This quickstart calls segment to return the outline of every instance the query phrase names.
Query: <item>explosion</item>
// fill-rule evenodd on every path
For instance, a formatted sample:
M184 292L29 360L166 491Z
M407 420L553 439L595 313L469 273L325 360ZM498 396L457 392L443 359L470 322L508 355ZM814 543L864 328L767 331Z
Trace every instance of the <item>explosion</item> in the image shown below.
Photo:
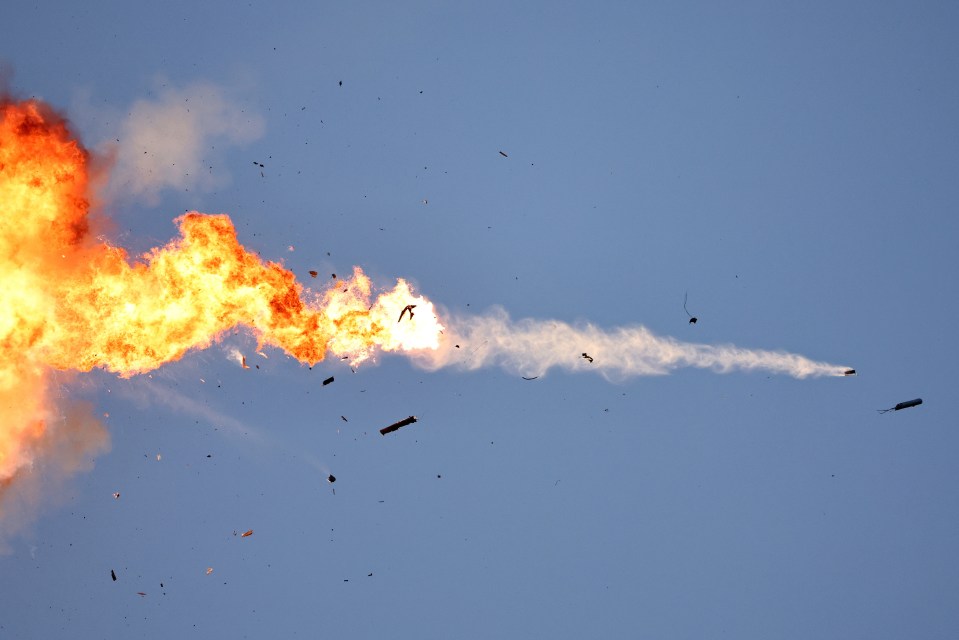
M552 320L510 320L504 310L466 318L447 316L441 325L431 302L415 294L401 278L390 292L374 297L370 280L357 266L348 280L334 280L324 292L306 290L282 264L264 261L241 245L229 216L189 212L175 219L180 237L132 259L123 248L107 243L92 232L89 154L71 135L64 120L39 101L0 102L0 364L0 525L6 525L17 504L9 499L12 486L30 503L45 473L55 478L82 470L92 456L107 447L106 431L87 407L59 407L53 394L54 376L100 368L125 377L148 372L213 343L244 326L257 338L257 349L277 347L310 366L332 353L357 366L381 351L405 352L424 368L501 366L534 379L554 367L596 372L611 378L664 374L678 367L701 367L721 372L759 369L798 377L846 375L848 367L810 360L797 354L681 342L636 326L607 331L590 325L578 327Z
M190 212L176 219L181 237L131 260L125 250L91 237L88 154L70 134L65 122L40 102L3 103L0 114L0 305L0 484L34 459L56 414L48 380L52 371L87 371L98 367L125 376L148 372L195 349L204 349L238 326L248 327L257 338L258 348L277 346L302 362L313 366L330 352L359 365L378 351L436 349L442 329L428 300L415 294L402 278L392 290L373 299L371 281L358 267L348 280L335 280L323 294L308 292L282 264L263 261L240 244L229 216ZM415 304L416 314L398 322L407 306Z

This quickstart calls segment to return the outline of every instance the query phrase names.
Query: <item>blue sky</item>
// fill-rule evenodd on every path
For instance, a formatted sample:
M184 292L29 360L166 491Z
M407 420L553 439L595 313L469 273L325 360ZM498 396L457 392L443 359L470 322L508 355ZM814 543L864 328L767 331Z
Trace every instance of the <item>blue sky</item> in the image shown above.
M84 400L106 414L112 448L47 498L30 526L9 538L0 563L0 636L13 638L98 637L530 637L947 638L959 627L953 366L959 148L959 15L951 3L732 3L365 3L168 3L146 7L104 2L91 6L16 3L0 24L0 58L12 67L15 93L44 99L65 112L86 146L118 154L101 209L115 221L108 238L139 253L175 235L174 218L187 209L231 215L245 247L283 263L311 285L307 270L342 274L359 264L383 287L405 277L449 315L478 315L500 305L514 318L552 319L607 328L640 325L677 340L786 351L858 369L857 378L794 378L763 373L680 369L669 375L620 379L556 370L532 382L504 369L425 371L399 355L353 372L332 359L310 370L274 351L257 371L237 368L229 349L251 350L253 339L242 335L145 376L124 380L104 372L61 376L63 401ZM384 438L376 430L410 414L420 421ZM922 407L880 416L875 410L917 397ZM152 164L136 165L137 145L148 145ZM682 305L685 292L699 323L690 326Z

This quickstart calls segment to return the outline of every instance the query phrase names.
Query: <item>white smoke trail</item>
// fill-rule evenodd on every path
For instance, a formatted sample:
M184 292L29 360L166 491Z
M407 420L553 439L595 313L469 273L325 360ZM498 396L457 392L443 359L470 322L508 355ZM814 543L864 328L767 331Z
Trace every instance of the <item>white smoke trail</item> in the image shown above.
M449 366L472 370L496 365L528 377L543 375L554 366L573 371L593 371L612 379L644 375L662 375L680 367L696 367L720 372L760 370L802 378L813 376L842 376L848 367L810 360L800 355L779 351L746 349L731 345L712 345L682 342L670 337L659 337L641 325L605 330L589 324L579 327L555 320L511 320L503 309L495 309L487 315L475 317L443 317L446 327L440 347L437 351L418 352L414 357L419 364L431 370Z

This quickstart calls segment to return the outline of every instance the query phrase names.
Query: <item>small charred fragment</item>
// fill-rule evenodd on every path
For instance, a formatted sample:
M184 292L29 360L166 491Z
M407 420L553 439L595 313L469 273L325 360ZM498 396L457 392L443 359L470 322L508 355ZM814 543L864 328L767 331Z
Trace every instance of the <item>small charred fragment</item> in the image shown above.
M587 360L591 363L594 361L593 357L590 356L585 352L582 353L582 358L586 359Z
M341 415L341 417L342 421L347 422L348 422L348 420L345 416Z
M922 398L918 398L912 400L899 403L893 407L888 409L878 410L877 411L882 414L892 411L897 411L917 406L922 404Z
M333 484L336 480L336 478L334 475L330 474L327 479L329 483Z
M330 377L324 380L323 379L322 385L325 386L331 384L334 380L334 376L330 376Z
M530 377L522 376L522 379L525 380L530 381L535 380L540 376L536 376Z
M397 323L399 323L403 318L404 314L409 313L410 320L412 320L414 316L413 309L418 305L412 304L406 305L400 314Z
M848 376L853 376L857 375L857 373L855 369L849 369L845 371L843 375Z
M241 537L248 537L252 535L253 535L253 530L251 529L249 530L248 530L242 534L241 533Z
M114 570L112 568L111 571L111 577L113 581L117 581L117 576Z
M499 154L504 157L508 157L508 155L504 152L501 150L500 149Z
M312 278L316 278L318 275L318 271L314 270L310 270L308 273Z
M405 426L415 423L418 419L414 416L410 416L407 418L402 420L381 429L380 430L381 435L385 435L393 432Z

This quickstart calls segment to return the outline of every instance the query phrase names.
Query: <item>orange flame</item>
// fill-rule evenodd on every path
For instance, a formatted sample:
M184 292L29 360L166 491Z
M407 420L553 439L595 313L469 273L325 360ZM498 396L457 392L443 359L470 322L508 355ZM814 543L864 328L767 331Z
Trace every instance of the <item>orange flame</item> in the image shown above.
M176 219L181 237L132 261L123 249L95 240L89 232L88 154L70 134L65 123L40 102L0 103L0 346L0 483L28 462L52 415L47 379L50 369L87 371L99 367L126 376L147 372L197 349L206 348L234 327L249 326L261 347L275 345L310 366L322 360L328 351L358 364L383 351L436 349L442 330L430 301L414 294L407 282L400 279L392 290L373 299L370 279L357 267L349 280L338 280L322 295L306 290L282 264L263 261L240 244L229 216L190 212ZM400 316L408 305L415 305L415 315Z

